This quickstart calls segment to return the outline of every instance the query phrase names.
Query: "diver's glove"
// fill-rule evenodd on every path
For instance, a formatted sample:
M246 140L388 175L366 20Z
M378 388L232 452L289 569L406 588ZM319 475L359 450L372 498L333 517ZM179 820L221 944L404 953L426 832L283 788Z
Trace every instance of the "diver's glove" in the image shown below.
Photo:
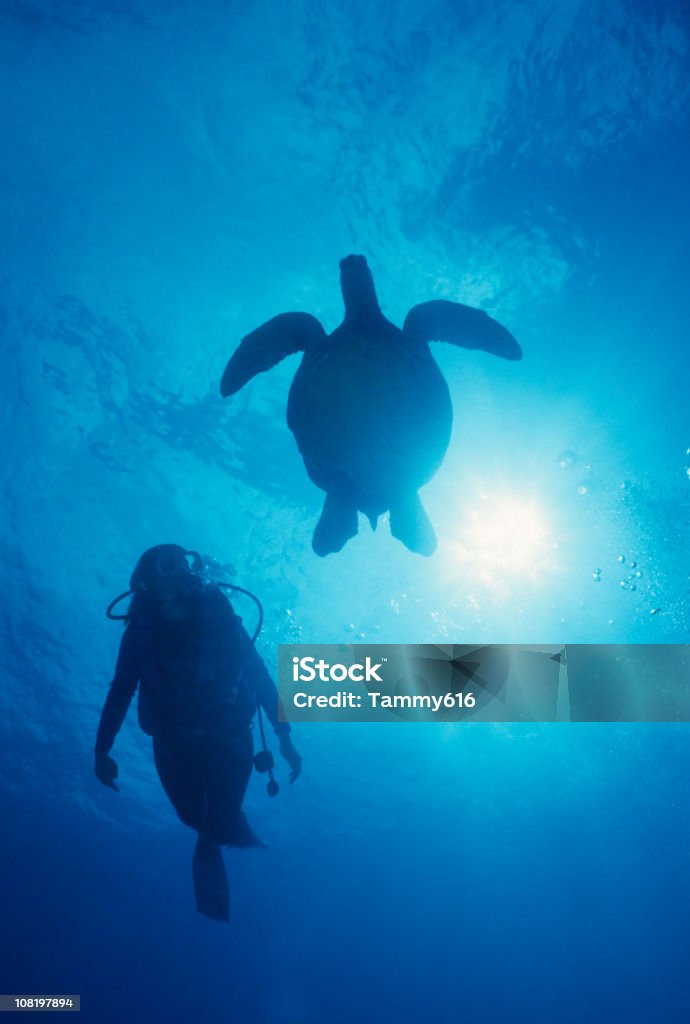
M286 760L291 770L289 778L290 783L294 783L301 773L302 760L291 741L289 733L283 732L279 738L279 747L281 756Z
M114 780L118 777L118 766L115 760L106 753L101 751L95 751L95 774L99 781L104 785L119 791L119 787L116 785Z

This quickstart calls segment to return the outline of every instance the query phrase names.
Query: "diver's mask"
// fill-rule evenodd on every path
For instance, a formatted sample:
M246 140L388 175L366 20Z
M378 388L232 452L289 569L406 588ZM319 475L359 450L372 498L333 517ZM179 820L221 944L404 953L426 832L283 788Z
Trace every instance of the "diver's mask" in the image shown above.
M154 580L166 579L182 577L190 572L190 566L187 560L187 553L180 550L172 549L170 550L163 550L156 558L154 562L152 574Z
M199 595L205 585L201 573L203 566L201 557L195 552L189 552L178 545L170 544L163 544L147 550L140 558L131 578L130 587L135 593L144 591L151 595L159 606L165 617L174 619L183 618L188 614L188 601Z

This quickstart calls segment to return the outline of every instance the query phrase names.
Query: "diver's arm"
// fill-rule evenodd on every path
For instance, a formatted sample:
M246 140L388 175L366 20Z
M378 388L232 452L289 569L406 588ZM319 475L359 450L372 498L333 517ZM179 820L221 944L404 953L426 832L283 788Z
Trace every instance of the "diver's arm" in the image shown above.
M138 659L132 629L128 625L122 637L114 676L102 710L95 746L96 754L108 754L121 727L139 681Z
M244 627L240 625L242 641L244 668L248 680L256 695L258 701L265 712L277 736L287 735L290 731L290 726L288 722L280 720L281 703L276 686L273 680Z
M290 768L289 782L294 783L301 773L303 760L292 743L289 723L279 720L282 709L280 698L274 682L244 627L240 625L244 657L244 667L250 684L254 689L259 703L266 713L279 739L279 747L281 755L287 762Z

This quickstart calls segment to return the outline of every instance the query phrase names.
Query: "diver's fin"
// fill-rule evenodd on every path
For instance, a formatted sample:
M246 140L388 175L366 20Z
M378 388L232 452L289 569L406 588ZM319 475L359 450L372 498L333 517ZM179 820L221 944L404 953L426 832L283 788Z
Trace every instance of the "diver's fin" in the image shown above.
M436 548L436 536L418 495L414 492L401 499L391 506L390 513L390 526L391 534L400 541L411 551L427 556L432 555Z
M270 369L284 358L299 351L304 351L324 341L327 336L320 322L309 313L284 313L273 318L243 338L227 365L221 381L220 390L223 398L236 393L255 375Z
M251 826L244 812L240 811L237 818L237 821L230 840L227 845L235 846L241 848L268 848L266 843L258 836Z
M403 332L413 338L425 341L444 341L463 348L481 350L509 360L518 360L522 358L522 351L518 343L509 331L482 310L446 300L434 300L414 306L408 313L403 326Z
M343 496L341 491L337 488L331 491L327 492L321 515L313 534L312 545L314 552L321 557L341 550L348 541L358 533L358 517L357 510L352 501Z
M230 898L228 881L223 860L221 847L208 836L199 835L195 849L193 861L193 873L197 910L202 914L212 919L226 922L230 920Z

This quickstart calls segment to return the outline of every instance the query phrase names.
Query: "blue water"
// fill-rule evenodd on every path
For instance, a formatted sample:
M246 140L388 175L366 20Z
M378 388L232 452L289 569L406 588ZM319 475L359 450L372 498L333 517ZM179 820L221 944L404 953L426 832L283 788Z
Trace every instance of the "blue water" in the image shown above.
M687 725L296 726L304 777L271 802L255 777L246 809L270 850L228 853L234 921L219 927L194 913L191 883L192 835L179 824L158 786L147 741L131 714L116 743L122 792L107 791L93 778L91 750L121 631L102 614L147 546L170 539L233 564L238 582L259 592L267 610L260 650L274 669L280 641L685 643L689 634L690 454L687 267L690 263L690 33L685 2L434 3L236 2L0 2L2 103L0 322L3 344L0 572L3 586L0 707L0 993L81 993L83 1020L271 1024L366 1021L687 1021L689 731ZM444 297L483 307L513 331L525 353L522 364L435 344L456 410L453 438L443 467L421 494L440 540L435 557L424 560L366 523L341 554L318 561L309 545L323 496L309 481L283 417L295 356L224 403L218 394L219 375L241 336L278 312L302 309L333 330L342 316L337 260L351 251L367 254L384 312L398 325L414 303Z

